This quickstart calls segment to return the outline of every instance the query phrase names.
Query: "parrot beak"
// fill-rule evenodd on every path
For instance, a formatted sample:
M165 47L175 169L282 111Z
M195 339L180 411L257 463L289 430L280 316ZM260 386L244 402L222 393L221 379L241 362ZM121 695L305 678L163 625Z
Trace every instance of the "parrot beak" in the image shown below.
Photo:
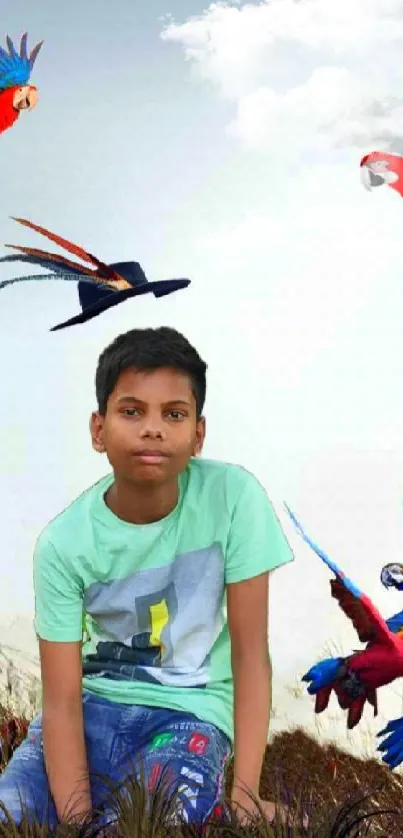
M13 105L14 109L18 111L25 110L32 110L36 106L38 98L38 93L36 88L31 86L24 86L17 89L14 95L13 100Z
M361 181L363 185L367 190L371 191L373 187L378 187L384 184L388 184L390 185L396 182L400 178L396 172L389 168L387 162L382 160L380 161L375 161L361 166Z
M369 191L371 190L371 175L370 170L368 166L365 165L361 167L360 172L360 178L361 182L365 189Z

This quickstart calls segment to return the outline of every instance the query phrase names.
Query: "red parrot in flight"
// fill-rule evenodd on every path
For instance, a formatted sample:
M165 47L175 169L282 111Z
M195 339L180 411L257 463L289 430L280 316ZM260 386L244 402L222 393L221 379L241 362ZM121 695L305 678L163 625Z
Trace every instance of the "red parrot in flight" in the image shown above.
M385 184L396 191L403 198L403 157L402 155L385 152L375 151L366 155L362 158L360 163L361 173L361 180L365 188L369 190Z
M373 707L375 717L378 712L377 689L403 676L403 612L386 621L371 601L308 536L286 503L287 512L303 539L335 575L330 584L332 594L345 614L351 621L361 642L366 644L365 648L346 657L329 658L317 663L301 679L308 684L308 693L315 696L315 713L321 713L328 707L330 696L334 692L342 709L347 711L347 728L352 729L359 723L367 700ZM383 759L393 768L403 761L403 719L390 723L378 736L392 733L393 741L386 740L378 749L385 752ZM398 737L400 750L395 750Z
M14 125L22 110L31 110L35 107L38 97L37 87L29 84L31 72L43 42L38 43L28 56L27 49L27 32L21 38L19 54L16 50L11 39L8 35L6 39L8 51L0 46L0 134Z

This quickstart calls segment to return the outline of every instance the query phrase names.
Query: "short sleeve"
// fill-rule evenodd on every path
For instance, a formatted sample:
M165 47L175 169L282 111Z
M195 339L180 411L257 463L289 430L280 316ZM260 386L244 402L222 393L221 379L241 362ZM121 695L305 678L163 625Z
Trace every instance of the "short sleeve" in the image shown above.
M57 642L72 642L81 641L82 636L83 593L81 582L69 568L67 562L60 556L53 545L43 534L38 540L34 553L35 630L40 639Z
M266 492L257 479L250 472L245 472L245 479L243 488L234 506L227 546L225 568L225 583L234 583L258 576L262 573L273 570L294 560L293 554L271 502Z

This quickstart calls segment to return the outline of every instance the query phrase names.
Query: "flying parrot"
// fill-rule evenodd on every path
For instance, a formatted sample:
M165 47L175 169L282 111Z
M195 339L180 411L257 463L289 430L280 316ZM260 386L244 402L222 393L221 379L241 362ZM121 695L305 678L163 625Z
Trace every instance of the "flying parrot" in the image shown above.
M387 185L403 197L403 155L386 152L374 151L362 157L360 162L361 180L364 187L369 191L383 185Z
M38 97L38 92L36 87L28 83L35 61L44 41L38 43L28 56L27 49L27 33L24 33L21 38L19 54L16 50L11 39L8 35L6 41L8 51L0 46L0 134L14 125L22 110L31 110L35 107Z
M289 507L285 504L287 512L303 539L335 575L330 584L332 595L353 625L361 642L366 644L365 648L346 657L328 658L317 663L301 679L308 684L308 693L315 696L315 713L321 713L327 708L333 691L342 710L347 710L347 727L352 730L361 719L366 701L374 707L374 716L378 714L377 689L403 676L403 612L386 621L370 600L307 535ZM392 722L377 735L382 736L391 732L394 737L399 736L400 750L397 759L394 738L391 744L386 739L377 749L384 752L383 759L392 769L403 761L403 718L396 729L397 722Z

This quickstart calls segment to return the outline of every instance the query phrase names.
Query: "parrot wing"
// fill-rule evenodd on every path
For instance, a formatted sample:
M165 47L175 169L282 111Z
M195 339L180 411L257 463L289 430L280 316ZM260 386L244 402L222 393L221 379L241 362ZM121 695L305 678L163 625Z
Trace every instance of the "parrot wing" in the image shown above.
M337 600L340 607L346 615L352 622L361 642L367 643L376 642L394 646L394 635L381 615L369 598L357 587L304 531L301 525L289 507L285 504L286 511L303 539L335 575L335 578L331 580L331 586L332 596Z
M21 39L20 50L18 54L11 39L8 35L6 40L8 51L0 46L0 91L12 87L24 86L28 84L33 66L44 41L38 43L28 56L27 49L27 33L24 33Z

